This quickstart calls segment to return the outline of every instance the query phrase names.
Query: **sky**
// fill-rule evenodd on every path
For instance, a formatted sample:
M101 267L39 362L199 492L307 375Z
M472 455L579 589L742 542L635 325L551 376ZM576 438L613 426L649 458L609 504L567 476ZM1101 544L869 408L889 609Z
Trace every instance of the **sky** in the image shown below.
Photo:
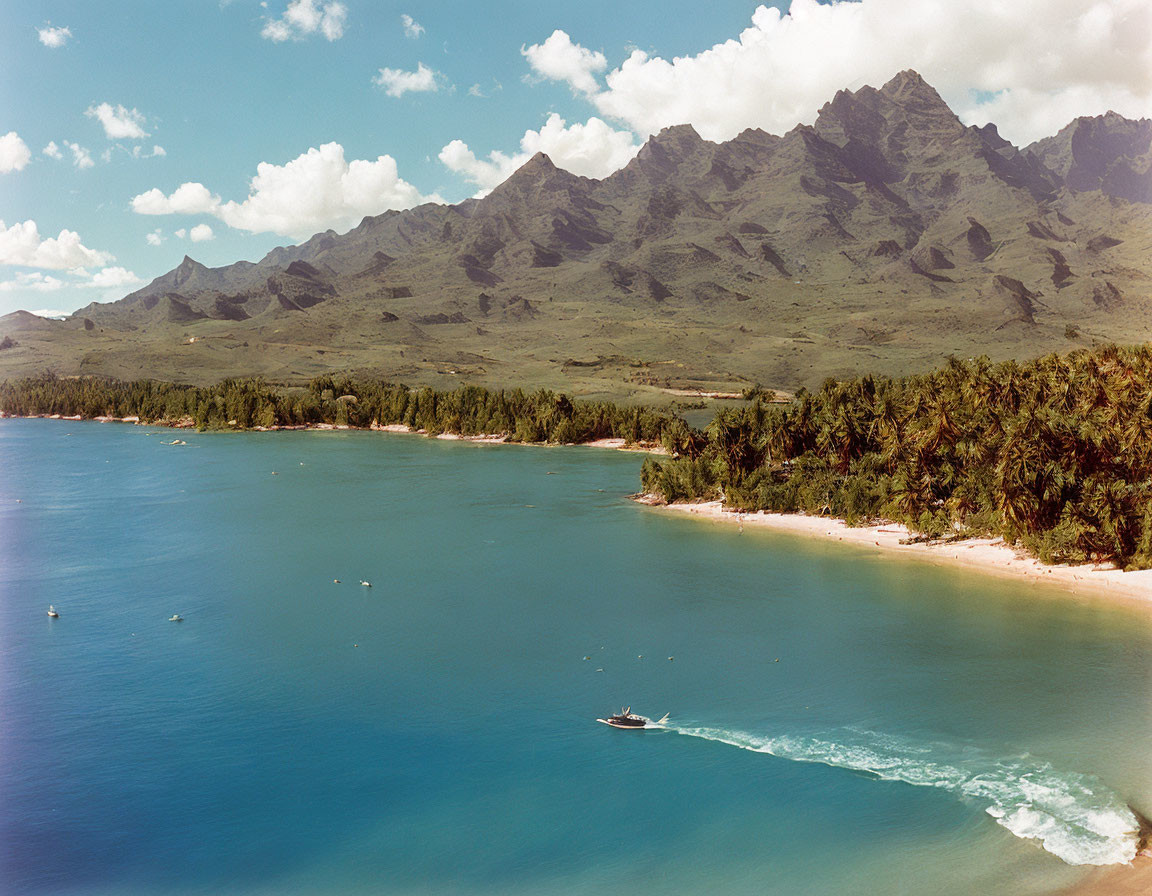
M997 123L1002 135L1020 146L1055 133L1077 116L1115 111L1130 118L1152 117L1152 4L1145 0L780 0L773 4L731 0L589 0L567 5L538 0L164 0L4 0L0 5L0 315L21 308L47 315L121 297L178 265L186 254L211 267L251 259L329 228L344 233L368 215L428 202L455 202L489 191L538 150L574 173L601 178L629 162L649 135L670 124L692 123L705 138L725 141L749 126L779 134L813 120L838 89L879 86L902 69L917 69L967 124Z

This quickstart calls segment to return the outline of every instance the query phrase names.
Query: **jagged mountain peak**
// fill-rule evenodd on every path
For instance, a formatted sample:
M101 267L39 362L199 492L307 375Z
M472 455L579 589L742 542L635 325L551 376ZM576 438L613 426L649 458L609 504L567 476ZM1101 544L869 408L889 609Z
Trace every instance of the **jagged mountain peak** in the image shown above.
M982 126L973 126L973 130L993 149L997 150L1014 148L1010 142L1001 136L996 125L990 122Z
M919 73L912 69L905 69L894 76L880 88L880 92L896 100L915 95L932 98L943 103L937 92Z
M819 110L814 128L824 137L842 145L850 139L877 142L898 129L903 133L912 130L937 136L955 136L963 130L963 126L955 114L935 89L913 70L905 70L890 80L878 90L870 86L864 86L855 91L841 90Z
M760 128L747 128L739 133L731 142L742 143L753 143L765 145L772 145L778 142L782 138L765 131Z
M718 145L702 138L691 124L664 127L657 134L650 136L634 158L620 171L608 178L627 191L642 182L658 185L687 171L701 173L707 169Z
M559 170L548 154L542 151L538 151L526 162L518 169L517 173L523 175L528 175L541 174L546 175Z
M557 166L545 152L538 152L476 204L475 210L470 212L470 216L481 215L486 211L490 211L508 201L529 202L537 200L544 194L569 193L587 180Z
M245 372L251 362L284 379L340 364L364 363L437 376L471 358L473 371L540 370L541 346L558 335L582 357L650 356L658 322L689 331L706 314L723 329L658 354L699 372L725 344L745 363L764 334L808 331L811 314L824 321L819 343L798 338L790 354L749 371L793 383L819 359L811 345L849 345L884 352L887 344L978 351L1025 337L1024 327L1049 327L1047 346L1064 339L1065 325L1088 314L1094 328L1109 325L1112 308L1144 297L1152 269L1139 252L1150 209L1074 195L1080 189L1141 200L1152 122L1131 122L1113 113L1080 120L1023 154L991 125L964 127L928 82L907 70L881 86L838 91L812 124L798 126L782 137L751 128L722 144L704 139L691 124L668 127L651 136L628 166L602 180L576 176L538 152L486 196L452 206L429 204L368 217L348 233L322 232L295 246L278 247L258 262L211 269L190 258L121 302L83 310L100 329L133 333L167 359L172 330L228 334L194 369ZM850 294L862 310L859 321L805 297ZM289 362L242 350L263 340L302 347ZM1021 311L1026 297L1043 293L1058 311ZM945 329L933 315L954 307L967 309ZM1028 293L995 287L994 276L1023 284ZM87 341L96 346L91 328L72 328ZM519 303L535 309L532 316L508 311ZM329 339L314 356L303 349Z
M713 145L709 141L705 141L690 123L662 128L657 134L650 136L639 152L637 158L659 162L679 160L698 151L703 147Z

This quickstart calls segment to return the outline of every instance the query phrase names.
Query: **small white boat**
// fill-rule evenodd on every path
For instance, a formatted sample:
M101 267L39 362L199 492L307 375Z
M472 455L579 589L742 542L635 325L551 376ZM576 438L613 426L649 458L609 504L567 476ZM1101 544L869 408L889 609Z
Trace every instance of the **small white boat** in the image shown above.
M52 618L59 618L59 614L53 605L50 605L47 612L47 615Z
M169 621L176 622L183 622L183 617L178 614L176 614L170 617Z
M371 583L365 580L361 580L360 585L365 587L370 588L372 587Z
M654 721L646 717L631 713L630 707L626 707L618 714L599 719L597 721L613 727L628 730L639 730L649 727L661 727L667 720L670 714L665 714L661 719Z

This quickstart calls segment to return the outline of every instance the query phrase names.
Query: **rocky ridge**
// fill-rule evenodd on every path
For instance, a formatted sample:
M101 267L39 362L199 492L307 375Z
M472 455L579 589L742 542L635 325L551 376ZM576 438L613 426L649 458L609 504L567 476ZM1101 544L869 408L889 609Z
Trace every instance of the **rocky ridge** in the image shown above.
M907 70L881 87L839 92L821 108L814 124L777 136L751 129L719 145L703 139L687 124L653 135L630 164L601 181L574 176L539 153L483 199L369 216L345 235L329 231L251 262L210 269L186 257L178 267L116 303L94 304L0 356L0 377L45 362L63 371L205 379L253 372L288 381L342 368L440 384L459 378L499 384L518 382L622 393L700 384L757 382L789 388L865 369L902 372L928 366L949 353L1022 356L1094 339L1130 341L1152 337L1149 236L1152 232L1152 123L1113 115L1079 119L1053 136L1021 149L1001 138L994 125L966 127L921 76ZM0 319L0 335L14 327L9 318Z

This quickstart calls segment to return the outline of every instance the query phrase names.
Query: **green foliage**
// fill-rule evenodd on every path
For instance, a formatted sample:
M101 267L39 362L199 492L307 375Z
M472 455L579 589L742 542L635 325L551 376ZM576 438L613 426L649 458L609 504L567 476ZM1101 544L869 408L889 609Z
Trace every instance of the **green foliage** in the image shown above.
M743 409L722 411L707 429L707 442L671 460L645 465L644 486L668 500L706 500L722 495L729 508L832 515L853 523L879 519L898 521L924 536L1001 535L1051 562L1113 561L1127 567L1152 567L1152 348L1107 346L1064 356L1050 355L1026 364L951 359L944 367L924 375L897 379L865 377L843 382L829 380L815 393L800 392L789 406L766 408L758 402Z
M0 384L0 409L13 415L137 416L144 422L173 425L193 425L200 429L243 429L326 424L364 428L371 426L402 424L431 434L452 433L463 435L499 434L520 442L568 444L620 437L630 444L658 444L667 438L681 447L704 443L703 436L690 430L679 417L644 408L575 400L552 391L493 391L468 385L445 393L426 388L414 391L403 385L328 375L313 380L305 390L279 390L259 380L227 379L209 389L151 381L124 382L94 377L63 378L48 375Z

